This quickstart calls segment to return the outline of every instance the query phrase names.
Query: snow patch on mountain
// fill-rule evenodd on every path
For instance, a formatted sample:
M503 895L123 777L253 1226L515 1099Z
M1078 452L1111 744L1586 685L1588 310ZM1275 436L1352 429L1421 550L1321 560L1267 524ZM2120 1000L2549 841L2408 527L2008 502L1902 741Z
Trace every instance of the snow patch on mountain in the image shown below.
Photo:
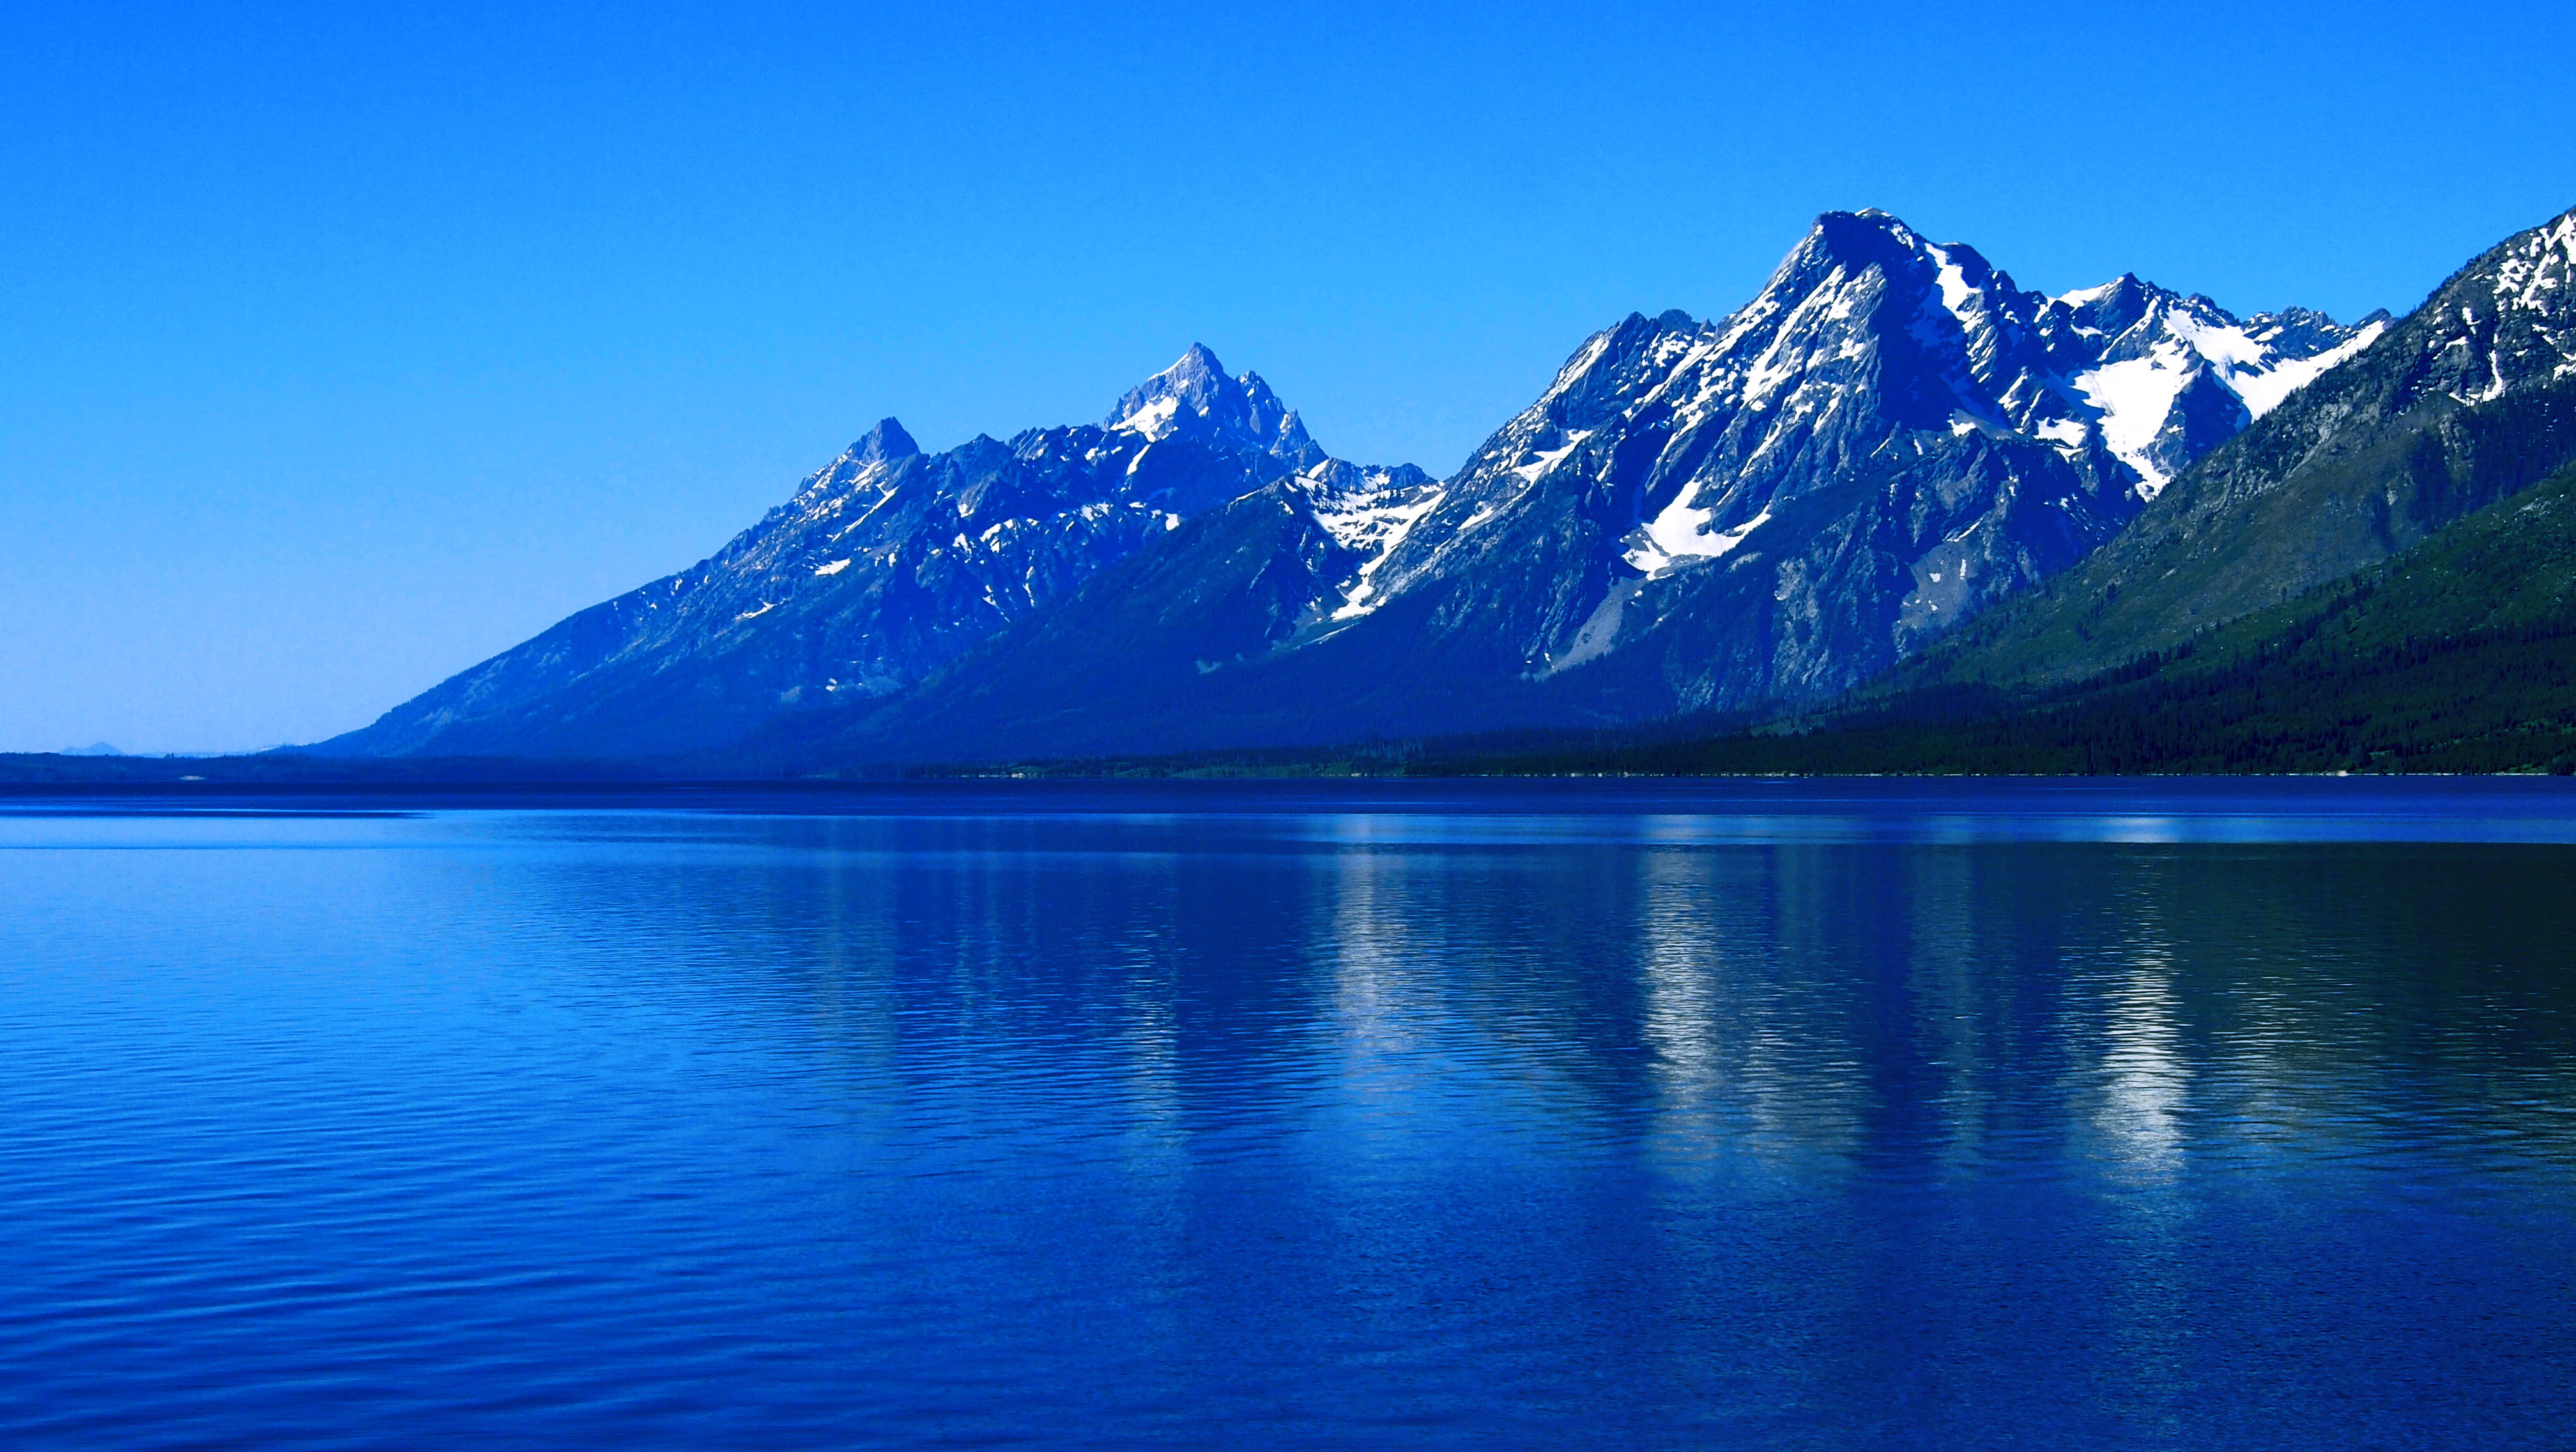
M2106 448L2139 475L2139 495L2152 499L2168 485L2179 461L2156 447L2177 424L2176 406L2196 378L2207 377L2242 404L2248 421L2268 413L2298 389L2370 345L2386 331L2387 319L2380 315L2349 329L2311 312L2240 320L2204 298L2178 296L2126 278L2056 299L2077 309L2103 306L2125 289L2145 295L2137 318L2105 343L2100 364L2074 372L2066 381L2089 407Z
M1589 435L1589 431L1579 431L1567 437L1563 444L1551 450L1531 450L1526 457L1527 461L1516 466L1513 471L1525 481L1533 484L1565 460Z
M2147 456L2147 448L2161 430L2175 400L2197 366L2184 347L2170 343L2143 357L2107 364L2075 376L2072 383L2096 412L2096 423L2108 449L2140 474L2139 494L2151 500L2170 482L2165 472Z
M1947 249L1932 245L1925 249L1939 267L1936 278L1944 308L1967 325L1973 326L1977 320L1971 305L1979 296L1979 291L1967 282L1964 270Z
M2576 213L2571 213L2539 231L2526 246L2505 258L2499 266L2494 291L2501 305L2527 310L2548 311L2565 305L2565 299L2550 296L2568 287L2571 272L2576 272Z
M2351 338L2328 350L2305 358L2286 358L2270 362L2267 368L2231 374L2226 379L2257 419L2277 407L2293 392L2362 351L2384 334L2389 326L2387 319L2375 319L2360 326Z
M1442 502L1447 493L1441 485L1411 466L1358 470L1346 465L1302 474L1294 483L1307 500L1310 517L1341 548L1361 557L1344 578L1336 598L1321 603L1329 620L1345 623L1368 614L1384 601L1376 597L1378 573L1387 559Z
M1539 681L1671 636L1688 598L1758 590L1731 667L1687 652L1652 670L1690 705L1837 689L2070 563L2113 534L2179 471L2384 332L2383 319L2352 327L2298 308L2241 319L2210 301L2126 277L2053 297L2022 289L1968 245L1931 242L1884 212L1827 213L1746 306L1713 323L1677 311L1631 318L1584 341L1536 401L1489 439L1438 495L1415 498L1347 587L1333 619L1356 621L1415 591L1433 591L1441 630L1477 618L1513 634L1498 645ZM1520 579L1525 568L1547 570L1539 601L1485 597L1476 578ZM1735 573L1756 546L1771 566L1758 584ZM1716 679L1756 658L1767 680Z
M1174 394L1144 401L1133 412L1109 422L1108 427L1111 431L1136 433L1149 440L1157 440L1172 434L1183 400Z
M1622 557L1631 568L1649 576L1657 576L1692 560L1720 558L1731 552L1773 517L1768 507L1743 523L1724 530L1711 528L1717 509L1696 507L1686 493L1641 527L1642 539L1627 550Z

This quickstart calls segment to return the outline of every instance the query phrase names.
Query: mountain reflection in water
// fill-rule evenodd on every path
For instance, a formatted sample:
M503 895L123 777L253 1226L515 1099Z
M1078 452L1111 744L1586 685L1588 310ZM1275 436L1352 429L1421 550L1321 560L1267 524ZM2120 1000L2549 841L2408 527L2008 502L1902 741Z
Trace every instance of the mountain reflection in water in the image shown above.
M2576 1373L2576 898L2566 793L2501 798L2380 784L2284 804L2274 787L2080 800L1840 786L1733 796L1569 791L925 793L828 809L760 796L299 813L0 812L0 1197L0 1434L13 1446L739 1445L1886 1446L2529 1446L2559 1437Z

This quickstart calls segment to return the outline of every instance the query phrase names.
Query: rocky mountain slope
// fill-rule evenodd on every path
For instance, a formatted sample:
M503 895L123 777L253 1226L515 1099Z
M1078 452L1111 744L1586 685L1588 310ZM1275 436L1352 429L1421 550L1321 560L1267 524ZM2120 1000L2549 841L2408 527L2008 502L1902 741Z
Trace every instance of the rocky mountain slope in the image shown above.
M2382 318L2349 329L2310 312L2238 320L2211 303L2126 278L2060 299L2022 291L1969 247L1934 244L1874 211L1824 216L1751 304L1721 322L1636 315L1586 341L1542 396L1389 528L1388 546L1338 594L1250 588L1299 576L1312 548L1285 502L1239 501L975 654L920 693L832 726L794 722L810 759L935 752L1018 755L1282 743L1623 719L1831 699L1989 606L2067 568L2115 534L2178 469L2380 334Z
M1932 244L1882 212L1824 216L1751 304L1721 322L1636 317L1592 339L1539 400L1486 444L1372 579L1376 599L1426 591L1444 597L1441 615L1492 634L1534 678L1557 679L1586 666L1686 710L1822 698L1850 687L1989 605L2067 567L2115 534L2168 477L2310 377L2378 336L2380 320L2349 330L2309 313L2240 323L2204 299L2182 297L2128 278L2059 300L2021 290L1967 246ZM1511 565L1536 554L1561 561L1542 581Z
M683 752L727 743L780 714L901 693L1011 622L1045 610L1094 573L1174 531L1187 516L1274 484L1333 546L1318 588L1341 588L1432 482L1415 467L1365 468L1328 456L1255 373L1229 378L1213 354L1194 345L1180 361L1125 395L1101 424L1026 431L1003 443L985 436L931 456L890 418L805 482L793 498L702 563L592 608L400 705L370 726L312 749L328 755L614 755Z
M2075 685L2006 688L1966 683L1881 693L1830 714L1750 733L1624 741L1602 735L1547 743L1512 761L1456 761L1448 769L1674 773L1920 773L2576 772L2576 464L2453 523L2392 558Z
M2407 550L2449 522L2505 498L2576 460L2576 211L2513 237L2474 260L2366 351L2296 395L2186 473L2121 537L2042 593L1978 624L1896 678L1896 687L1950 680L2047 683L2077 680L2159 651Z
M1255 374L1231 379L1202 347L1124 398L1101 425L1038 430L926 456L890 419L709 561L573 617L322 748L364 754L619 755L739 749L812 763L930 755L1057 754L1628 719L1828 700L2087 557L2202 455L2380 336L2383 318L2348 327L2300 310L2248 318L2129 277L2055 299L2021 289L1968 246L1933 244L1883 212L1822 216L1753 302L1721 321L1635 315L1587 340L1544 393L1446 480L1330 459Z

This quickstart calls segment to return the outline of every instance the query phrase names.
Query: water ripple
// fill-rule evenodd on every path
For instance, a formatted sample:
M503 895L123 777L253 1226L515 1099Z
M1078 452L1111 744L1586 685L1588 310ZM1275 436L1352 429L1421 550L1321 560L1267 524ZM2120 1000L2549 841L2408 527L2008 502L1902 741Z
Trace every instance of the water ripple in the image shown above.
M777 1446L2470 1446L2547 1444L2576 1373L2576 918L2563 796L2427 791L2322 807L2315 788L2184 785L2103 794L1769 786L1609 796L1460 787L1407 803L1355 790L895 794L834 813L772 797L148 815L129 802L0 815L0 1410L11 1447Z

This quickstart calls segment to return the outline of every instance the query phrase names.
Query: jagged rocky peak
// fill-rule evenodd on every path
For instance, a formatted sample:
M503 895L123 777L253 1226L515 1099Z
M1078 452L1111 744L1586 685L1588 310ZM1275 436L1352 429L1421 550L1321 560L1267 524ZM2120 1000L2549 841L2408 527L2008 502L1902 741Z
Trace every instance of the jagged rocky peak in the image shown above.
M1654 459L1644 501L1659 509L1678 470L1699 476L1677 501L1717 523L1762 512L1771 497L1843 476L1858 458L1921 457L1967 435L2043 447L2134 499L2151 498L2179 471L2385 330L2384 316L2348 326L2304 308L2240 319L2205 296L2166 290L2133 274L2056 298L2025 290L1969 244L1933 242L1887 211L1821 214L1751 302L1713 325L1679 313L1630 317L1586 342L1532 409L1492 441L1476 462L1509 490L1553 471L1577 444L1596 452L1643 427L1689 446L1636 436L1619 445L1625 458Z
M865 435L850 446L846 456L862 463L889 463L921 453L919 445L895 418L887 417L882 419Z
M1858 279L1872 273L1916 304L1933 304L1972 331L1999 321L2027 321L2036 314L2039 299L2018 289L2008 273L1994 267L1976 248L1964 243L1934 243L1888 212L1873 208L1855 212L1830 212L1820 215L1765 289L1765 298L1786 293L1802 298L1842 278Z
M2555 386L2576 375L2576 210L2519 234L2482 255L2443 286L2408 322L2417 356L2401 385L2407 399L2423 399L2439 393L2466 405L2492 401L2525 386Z
M1178 361L1125 394L1103 422L1104 430L1137 434L1152 442L1178 436L1234 452L1262 452L1299 468L1321 463L1327 455L1307 434L1297 414L1285 407L1258 373L1229 377L1212 351L1195 341Z
M1495 634L1478 645L1546 680L1586 667L1629 677L1689 708L1830 695L2000 599L2067 567L2117 531L2163 484L2376 333L2303 311L2240 320L2206 297L2170 291L2131 274L2059 299L2024 289L1972 245L1934 242L1884 210L1819 215L1751 302L1716 322L1634 313L1584 342L1538 400L1485 443L1459 475L1407 502L1418 510L1331 618L1353 621L1417 591L1437 598L1402 617L1481 622Z
M1910 270L1926 261L1936 267L1955 264L1965 275L1982 281L2000 276L1975 248L1962 243L1934 244L1889 212L1870 207L1856 212L1827 212L1817 216L1804 240L1783 265L1780 276L1792 276L1806 267L1839 265L1855 270L1873 265Z
M2494 251L2495 295L2501 305L2514 310L2564 315L2576 300L2570 281L2576 281L2576 209L2515 237Z
M2071 326L2081 335L2115 338L2127 332L2148 314L2165 291L2144 282L2133 273L2125 272L2108 283L2063 294L2053 301L2067 309Z
M1823 213L1777 269L1759 296L1719 325L1715 351L1740 381L1741 399L1756 408L1825 408L1829 394L1858 386L1887 389L1888 417L1913 429L1946 430L1959 416L2018 432L2061 417L2067 411L2037 379L2053 371L2038 320L2046 300L2022 290L1972 246L1932 242L1890 213L1872 210Z
M1703 371L1711 387L1664 401L1689 412L1726 399L1766 410L1824 406L1821 391L1874 386L1890 366L1912 372L1918 360L1968 394L1972 413L1987 414L2016 377L2043 363L2033 331L2043 299L2022 291L1970 245L1931 243L1889 212L1870 210L1822 213L1750 302L1714 325L1675 309L1651 318L1637 313L1593 338L1562 369L1541 403L1553 403L1550 422L1575 430L1587 426L1586 400L1628 406L1682 372ZM1945 387L1916 388L1909 378L1904 391L1923 401L1926 427L1948 428L1956 400ZM2026 387L2018 404L2026 410L2037 394Z
M1873 210L1822 215L1756 301L1727 322L1727 338L1768 343L1772 329L1837 320L1910 301L1900 313L1929 325L1920 336L1968 416L2081 453L2098 443L2136 476L2136 493L2152 498L2179 470L2298 388L2368 346L2389 324L2383 312L2349 325L2304 307L2240 318L2204 295L2179 293L2125 272L2109 282L2050 298L2024 290L1967 244L1933 244L1889 213ZM1959 326L1958 343L1944 346L1945 315ZM1917 397L1943 404L1936 389Z
M2204 294L2180 294L2126 272L2109 282L2047 299L2038 321L2067 396L2079 402L2076 414L2114 457L2136 473L2138 495L2152 499L2186 466L2306 384L2365 348L2385 332L2390 320L2383 310L2349 326L2315 310L2294 307L2241 319Z
M887 416L827 465L806 479L795 497L771 512L770 522L823 506L867 482L881 480L898 470L906 461L922 456L921 448L896 419Z
M2393 320L2387 309L2377 309L2348 326L2326 314L2295 305L2273 312L2259 313L2246 320L2247 331L2254 338L2286 356L2312 356L2343 345L2359 332L2377 325L2383 328Z
M694 567L611 600L408 701L337 748L351 751L652 749L723 740L786 710L902 692L1008 626L1076 591L1092 575L1179 530L1186 519L1269 490L1331 548L1317 569L1356 572L1417 513L1433 482L1413 467L1369 468L1329 458L1258 375L1229 376L1209 349L1195 344L1174 364L1128 393L1104 423L1025 429L1005 443L983 434L933 456L894 419L884 418L758 522Z

